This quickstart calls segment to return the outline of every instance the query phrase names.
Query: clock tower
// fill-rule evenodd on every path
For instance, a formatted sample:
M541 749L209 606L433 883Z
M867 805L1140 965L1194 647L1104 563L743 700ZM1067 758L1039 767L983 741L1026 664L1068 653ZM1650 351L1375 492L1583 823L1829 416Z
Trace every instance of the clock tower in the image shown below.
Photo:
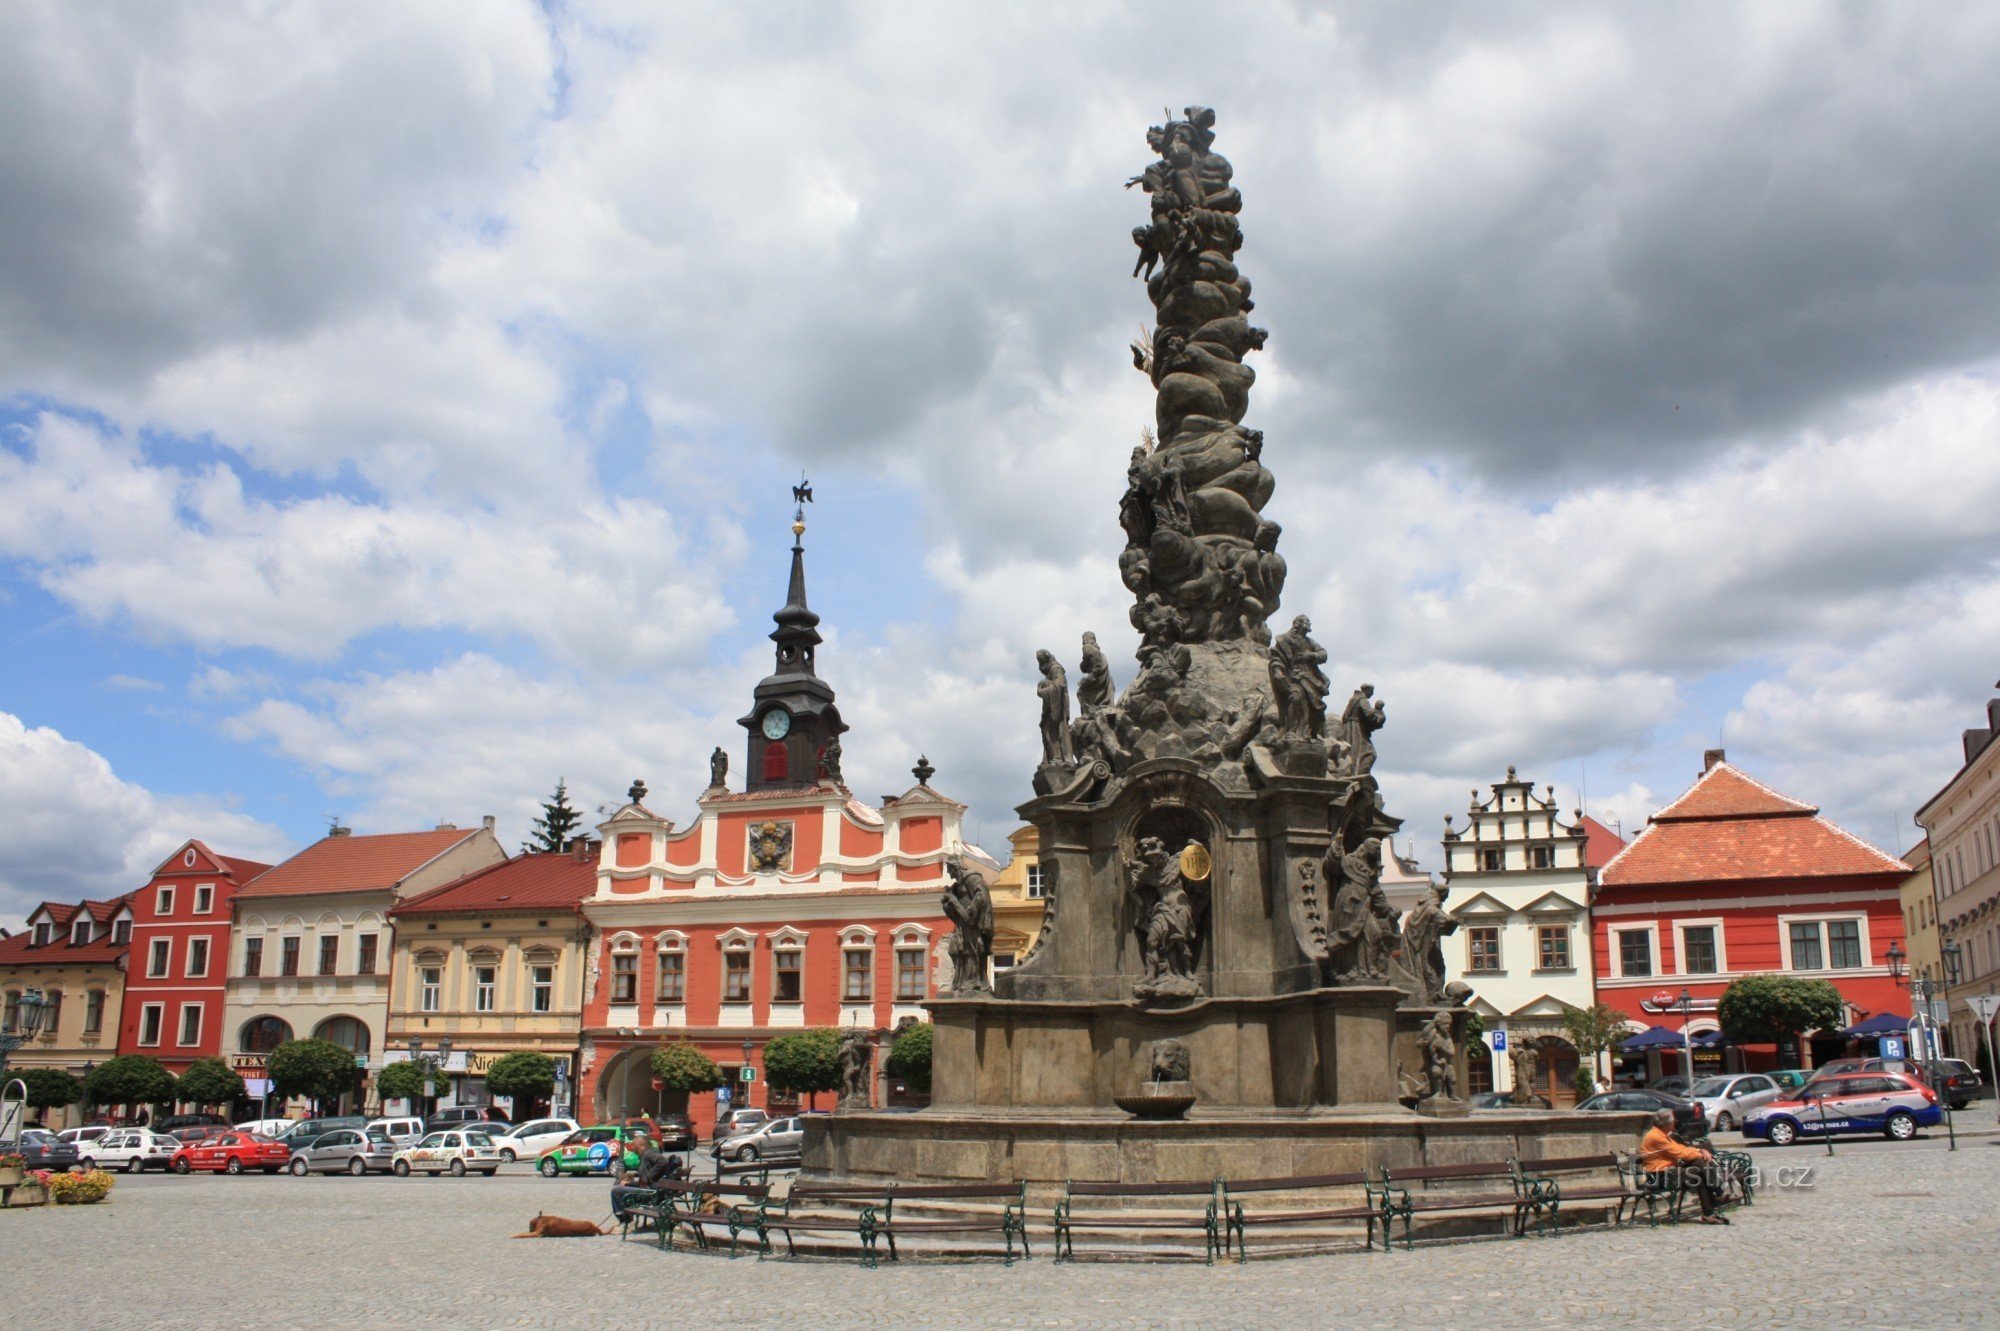
M816 628L820 618L808 608L803 558L803 505L811 500L811 487L803 482L794 489L796 504L787 602L773 615L777 626L770 635L776 646L774 671L755 686L752 709L738 721L749 732L745 769L745 791L811 787L819 782L823 769L831 781L840 782L838 736L848 728L839 716L833 689L815 673L815 653L822 639Z

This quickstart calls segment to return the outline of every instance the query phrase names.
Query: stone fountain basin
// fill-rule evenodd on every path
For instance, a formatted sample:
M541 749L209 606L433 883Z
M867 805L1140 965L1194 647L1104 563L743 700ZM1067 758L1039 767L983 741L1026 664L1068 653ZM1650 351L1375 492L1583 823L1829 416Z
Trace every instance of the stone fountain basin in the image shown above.
M1122 1110L1140 1119L1165 1120L1182 1119L1197 1100L1190 1081L1145 1083L1135 1093L1114 1095L1114 1103Z

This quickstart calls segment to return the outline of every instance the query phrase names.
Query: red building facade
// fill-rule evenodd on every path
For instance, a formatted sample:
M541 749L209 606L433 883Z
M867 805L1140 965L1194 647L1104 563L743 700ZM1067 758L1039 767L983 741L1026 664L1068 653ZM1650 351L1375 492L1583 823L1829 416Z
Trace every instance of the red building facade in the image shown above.
M919 763L916 786L876 808L853 797L840 774L839 736L845 732L831 688L816 674L817 618L806 606L802 549L794 544L788 603L775 615L776 671L758 684L742 724L748 733L745 790L729 790L723 750L717 749L694 822L681 829L646 805L643 782L604 824L596 890L582 908L592 927L577 1105L580 1115L613 1118L645 1113L687 1112L705 1136L722 1106L789 1110L797 1102L772 1095L764 1079L761 1049L770 1038L811 1028L863 1029L883 1038L904 1020L928 1019L923 1003L938 991L949 924L940 907L950 861L962 857L989 876L999 866L961 838L963 807L928 786L929 767ZM680 1039L699 1047L730 1076L729 1093L684 1096L652 1086L652 1052ZM877 1057L877 1096L889 1095Z
M1832 982L1847 1002L1849 1023L1877 1013L1909 1011L1909 997L1891 979L1886 951L1904 938L1899 886L1909 867L1821 817L1817 808L1764 787L1711 749L1701 776L1686 793L1650 818L1646 828L1603 868L1591 913L1599 997L1640 1025L1682 1029L1681 991L1691 997L1688 1029L1696 1036L1717 1030L1716 1004L1731 981L1752 974L1783 974ZM1815 1065L1845 1052L1845 1042L1831 1031L1811 1033L1803 1051L1755 1046L1696 1055L1697 1072Z
M233 902L237 889L272 866L217 854L200 841L191 839L160 864L144 887L130 895L131 935L117 1052L155 1057L178 1076L193 1060L220 1055L234 1035L224 1032L223 1010L229 964Z

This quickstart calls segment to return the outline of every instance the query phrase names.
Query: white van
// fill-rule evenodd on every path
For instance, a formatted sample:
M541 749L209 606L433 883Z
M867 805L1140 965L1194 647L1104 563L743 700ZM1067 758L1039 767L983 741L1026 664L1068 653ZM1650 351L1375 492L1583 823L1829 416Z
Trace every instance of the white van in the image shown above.
M422 1137L425 1131L425 1120L415 1117L373 1119L366 1125L369 1130L380 1129L400 1148Z
M298 1120L285 1118L254 1120L235 1125L236 1131L275 1139L289 1130Z

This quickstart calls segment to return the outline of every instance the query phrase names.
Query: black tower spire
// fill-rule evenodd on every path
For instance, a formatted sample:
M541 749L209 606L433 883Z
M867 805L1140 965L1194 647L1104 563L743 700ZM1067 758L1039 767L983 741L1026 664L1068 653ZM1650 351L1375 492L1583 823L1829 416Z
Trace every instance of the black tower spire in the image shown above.
M832 780L839 780L838 736L848 728L839 717L833 689L816 674L815 654L822 638L817 628L819 616L810 609L807 598L803 546L803 505L812 502L811 485L803 479L793 490L795 505L789 582L785 604L773 615L777 627L769 635L776 645L774 672L755 686L752 710L738 721L749 731L745 770L745 790L812 787L820 780L823 768ZM828 745L835 745L829 762Z

